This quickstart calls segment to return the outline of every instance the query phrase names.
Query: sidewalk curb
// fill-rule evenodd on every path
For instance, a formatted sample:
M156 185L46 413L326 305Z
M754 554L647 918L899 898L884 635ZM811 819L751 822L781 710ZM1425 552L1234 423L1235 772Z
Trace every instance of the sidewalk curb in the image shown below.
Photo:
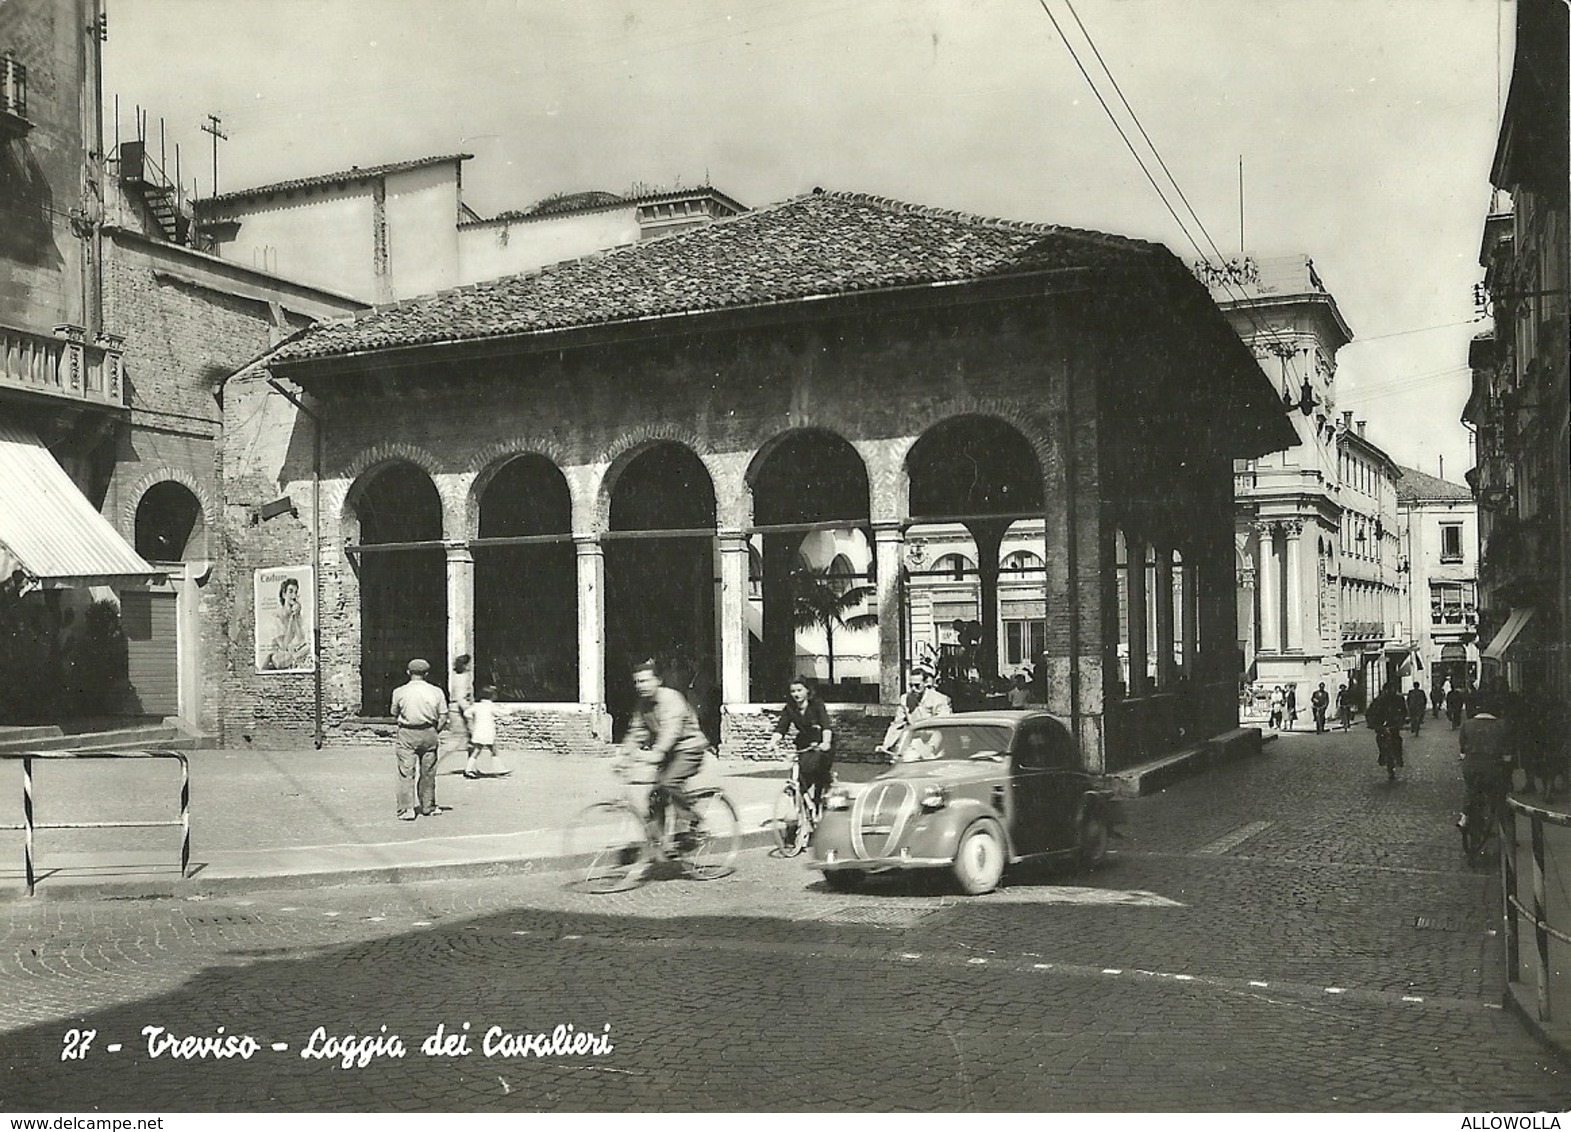
M122 874L124 879L81 879L65 873L39 879L33 896L27 896L22 886L0 888L0 903L105 899L133 900L243 894L284 889L299 889L372 884L408 884L449 879L459 880L569 872L577 862L574 857L560 854L545 856L364 867L317 871L204 877L203 865L184 878L155 871ZM741 832L738 843L739 852L775 844L775 833L766 829Z

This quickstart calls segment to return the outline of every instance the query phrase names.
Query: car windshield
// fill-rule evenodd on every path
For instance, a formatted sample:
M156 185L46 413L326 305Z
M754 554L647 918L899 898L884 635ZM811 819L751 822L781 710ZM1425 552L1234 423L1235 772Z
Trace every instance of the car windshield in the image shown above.
M1010 728L994 725L950 725L918 727L907 730L898 750L900 762L916 762L934 760L967 760L975 758L1003 758L1008 751L1010 740Z

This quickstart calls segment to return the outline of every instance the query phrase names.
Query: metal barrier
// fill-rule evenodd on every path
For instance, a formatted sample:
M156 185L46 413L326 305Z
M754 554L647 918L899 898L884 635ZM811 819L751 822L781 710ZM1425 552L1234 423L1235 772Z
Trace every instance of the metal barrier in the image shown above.
M1546 906L1545 861L1546 857L1544 829L1546 824L1571 829L1571 815L1526 804L1513 797L1501 817L1501 858L1508 980L1516 983L1520 978L1520 932L1518 916L1526 917L1534 930L1535 944L1533 955L1537 989L1537 1016L1540 1021L1551 1021L1549 942L1551 937L1571 946L1570 923L1557 928L1547 921ZM1525 907L1518 896L1517 839L1517 815L1529 818L1532 859L1532 909ZM1561 865L1557 858L1557 868L1571 866L1571 861Z
M190 856L190 824L189 815L190 777L187 757L179 752L155 750L129 750L125 751L62 751L0 752L0 759L21 759L23 766L23 825L5 824L0 829L24 830L24 852L27 896L35 895L36 884L34 842L34 831L44 829L70 829L180 826L182 830L180 876L186 877ZM139 821L95 821L42 823L34 821L34 794L32 764L35 759L58 760L101 759L158 759L173 759L179 761L181 772L180 797L180 816L178 820Z

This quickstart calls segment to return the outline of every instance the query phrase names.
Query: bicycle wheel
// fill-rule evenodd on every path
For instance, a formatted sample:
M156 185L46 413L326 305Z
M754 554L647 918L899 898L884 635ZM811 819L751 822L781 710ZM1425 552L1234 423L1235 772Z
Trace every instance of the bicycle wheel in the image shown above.
M713 790L692 795L690 799L695 818L692 847L682 854L687 872L694 880L714 880L732 873L740 841L739 822L735 809L722 791Z
M776 842L775 856L783 856L794 854L797 836L800 808L794 783L788 781L776 799L770 827Z
M641 878L650 855L650 849L642 817L628 803L607 801L588 806L569 828L567 856L575 860L570 886L595 894L610 893L635 886Z

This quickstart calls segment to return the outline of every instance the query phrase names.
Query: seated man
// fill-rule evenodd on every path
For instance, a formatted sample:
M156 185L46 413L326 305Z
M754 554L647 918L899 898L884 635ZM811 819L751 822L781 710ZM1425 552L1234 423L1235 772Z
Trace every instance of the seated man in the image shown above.
M932 686L934 670L924 663L919 663L913 670L910 690L898 701L896 713L877 749L887 753L894 752L905 731L910 725L935 716L951 714L952 704L949 698Z

